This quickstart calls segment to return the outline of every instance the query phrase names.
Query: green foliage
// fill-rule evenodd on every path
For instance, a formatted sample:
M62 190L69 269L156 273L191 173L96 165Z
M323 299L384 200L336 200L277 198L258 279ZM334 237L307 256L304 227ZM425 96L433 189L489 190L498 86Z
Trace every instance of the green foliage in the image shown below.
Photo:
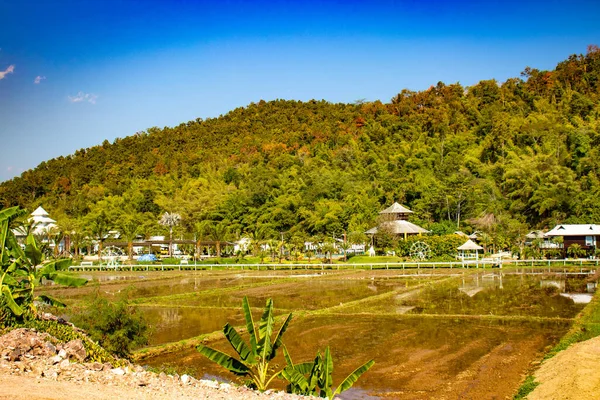
M101 297L96 293L86 307L74 314L71 319L73 323L87 332L91 338L99 343L103 348L119 357L128 358L134 348L147 344L149 335L149 327L142 314L136 307L130 305L125 296L116 302L111 302Z
M80 222L97 238L109 228L118 226L124 215L135 215L142 235L165 234L167 229L158 225L158 217L165 212L181 214L181 225L171 227L174 234L188 239L226 241L227 232L199 233L194 226L201 221L224 225L232 236L253 233L259 226L271 232L305 236L322 235L341 237L342 232L363 232L375 225L378 211L397 200L416 212L414 216L436 233L479 229L491 236L490 246L507 248L531 228L546 228L557 223L600 223L600 210L596 204L600 193L600 49L591 45L586 54L573 55L548 72L527 67L521 76L499 83L493 79L480 82L468 88L440 82L421 92L403 90L387 103L334 104L323 101L262 101L238 108L218 118L192 120L174 127L156 128L48 161L14 179L0 184L0 204L6 207L16 205L31 208L43 203L50 212ZM493 223L481 230L475 221L486 215L494 215ZM392 238L381 247L395 248Z
M429 246L432 258L439 259L450 255L454 261L454 256L457 252L457 248L465 242L466 238L463 236L451 234L453 235L444 235L440 236L434 235L412 236L409 237L405 240L398 241L398 246L396 252L397 256L408 257L410 253L411 246L416 242L424 242Z
M196 348L203 355L236 375L247 376L252 380L252 386L261 391L266 390L273 379L279 375L280 371L274 372L270 369L269 363L275 357L277 349L282 345L282 338L292 318L292 313L288 315L271 342L271 337L274 331L273 301L268 299L260 321L256 325L253 319L247 297L244 297L242 306L249 336L249 345L244 341L235 329L228 322L223 329L225 336L240 358L237 359L217 350L201 345Z
M558 344L547 353L545 354L544 359L547 359L552 357L561 351L576 343L587 340L594 337L600 336L600 300L596 295L592 300L577 316L574 323L567 334L562 338Z
M585 255L586 254L586 250L581 247L581 245L574 243L569 246L567 250L568 255L574 258L578 258Z
M528 376L527 376L525 380L519 389L517 393L513 398L513 400L525 400L530 393L539 385L539 382L536 382L534 377L530 375Z
M323 356L319 351L313 363L307 363L295 364L284 346L284 354L287 366L281 371L281 376L288 381L287 391L294 394L309 396L317 396L325 398L332 399L339 394L352 387L355 382L367 371L374 365L374 361L370 360L356 369L343 380L338 387L334 390L332 377L333 369L333 360L328 346Z
M179 265L181 260L177 258L165 258L161 260L163 265Z
M34 236L30 232L26 239L24 249L20 246L12 230L11 222L22 213L17 206L0 211L0 296L2 303L17 317L29 310L35 313L36 309L34 301L38 301L55 306L65 306L61 302L47 295L35 296L35 289L41 284L42 280L53 281L58 284L75 287L88 283L86 279L77 278L65 273L71 263L71 259L46 260Z

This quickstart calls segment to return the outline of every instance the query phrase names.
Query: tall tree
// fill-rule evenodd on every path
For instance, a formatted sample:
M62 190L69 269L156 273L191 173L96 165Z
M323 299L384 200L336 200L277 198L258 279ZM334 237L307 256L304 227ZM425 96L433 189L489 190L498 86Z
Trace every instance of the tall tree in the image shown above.
M165 212L161 217L158 224L165 226L169 228L169 257L173 257L173 228L178 225L181 221L181 217L178 213L173 213Z

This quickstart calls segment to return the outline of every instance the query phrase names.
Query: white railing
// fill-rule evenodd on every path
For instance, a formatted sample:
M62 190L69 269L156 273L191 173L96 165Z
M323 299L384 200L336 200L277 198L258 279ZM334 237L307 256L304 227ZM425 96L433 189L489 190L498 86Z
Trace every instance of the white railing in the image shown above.
M309 264L303 263L282 263L248 264L244 263L226 264L214 264L194 263L168 264L106 265L91 265L83 261L81 265L68 267L71 270L132 270L136 269L149 270L191 270L221 268L246 270L244 269L271 270L296 269L316 269L320 270L331 269L404 269L469 268L500 268L513 266L518 267L542 267L591 266L598 267L600 259L591 259L527 260L479 259L481 260L468 260L445 262L424 261L420 262L383 262L371 263L367 262L357 263L313 263Z

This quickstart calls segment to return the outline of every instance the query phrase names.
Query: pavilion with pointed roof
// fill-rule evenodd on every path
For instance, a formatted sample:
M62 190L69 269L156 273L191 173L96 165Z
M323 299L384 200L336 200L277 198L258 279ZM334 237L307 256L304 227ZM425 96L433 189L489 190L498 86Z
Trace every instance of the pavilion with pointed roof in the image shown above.
M56 226L56 221L50 218L49 214L43 207L39 206L35 211L31 213L30 221L31 219L34 227L33 234L41 234L48 229Z
M483 250L483 247L477 244L470 239L468 239L465 243L457 248L460 252L460 253L459 257L463 260L469 258L473 258L473 253L471 252L475 251L475 259L478 260L478 255L479 250Z
M378 214L383 215L385 220L378 226L370 229L365 233L372 235L377 234L378 230L384 228L394 235L402 235L405 239L409 235L417 235L430 232L408 221L408 216L414 212L404 206L396 202Z

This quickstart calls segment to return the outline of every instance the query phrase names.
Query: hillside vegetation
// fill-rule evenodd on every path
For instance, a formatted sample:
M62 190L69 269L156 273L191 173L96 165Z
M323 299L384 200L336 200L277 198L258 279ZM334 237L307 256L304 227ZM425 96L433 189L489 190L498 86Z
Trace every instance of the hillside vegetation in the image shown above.
M490 79L469 87L441 82L422 92L403 90L388 103L370 102L337 105L323 101L258 101L217 118L193 120L175 127L155 128L48 161L14 179L0 184L0 206L20 205L31 210L41 204L64 226L87 225L102 218L107 225L131 223L147 234L165 231L156 221L164 210L182 215L179 234L193 235L204 220L225 226L233 233L305 235L341 234L343 230L360 233L374 225L379 211L396 200L415 211L415 221L437 233L476 229L488 231L501 246L516 240L533 227L548 227L558 222L600 223L600 102L600 48L591 45L586 55L573 55L548 72L527 67L520 77L501 83Z

